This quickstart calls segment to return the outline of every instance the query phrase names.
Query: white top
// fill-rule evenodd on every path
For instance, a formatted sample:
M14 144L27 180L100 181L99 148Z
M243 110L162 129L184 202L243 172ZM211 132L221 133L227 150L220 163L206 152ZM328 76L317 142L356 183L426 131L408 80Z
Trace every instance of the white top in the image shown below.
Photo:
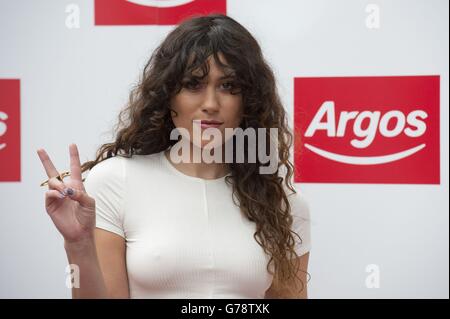
M87 193L96 200L96 226L124 237L126 241L126 260L131 298L264 298L265 291L271 286L272 278L266 268L269 258L253 237L256 230L256 224L246 219L238 207L233 203L231 186L225 184L225 177L210 180L189 176L176 169L165 156L164 152L148 155L135 155L131 158L113 157L101 162L91 169L84 183ZM310 250L310 231L309 210L305 200L298 193L289 195L294 217L293 229L302 237L302 244L297 240L296 251L301 256Z

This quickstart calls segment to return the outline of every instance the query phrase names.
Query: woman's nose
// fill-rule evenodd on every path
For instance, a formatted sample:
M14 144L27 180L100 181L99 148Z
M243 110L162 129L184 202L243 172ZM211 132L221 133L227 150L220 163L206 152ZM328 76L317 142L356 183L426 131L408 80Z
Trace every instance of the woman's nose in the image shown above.
M218 111L220 107L220 104L218 94L215 87L213 86L208 86L206 90L205 91L205 97L203 101L202 108L203 110L212 112L214 111Z

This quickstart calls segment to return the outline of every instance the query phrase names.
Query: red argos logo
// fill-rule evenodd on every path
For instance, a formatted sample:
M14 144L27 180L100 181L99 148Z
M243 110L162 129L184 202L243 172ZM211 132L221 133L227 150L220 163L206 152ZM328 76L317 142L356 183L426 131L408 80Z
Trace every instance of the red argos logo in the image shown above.
M219 13L226 14L226 0L95 0L95 25L175 25L192 15L206 15L212 13Z
M294 98L295 148L294 163L296 168L295 175L295 182L333 183L387 183L410 184L440 184L440 139L439 116L440 76L389 76L387 77L329 77L319 78L303 77L294 79Z
M20 162L21 164L20 156L21 142L20 135L20 80L16 79L0 79L0 181L21 181Z

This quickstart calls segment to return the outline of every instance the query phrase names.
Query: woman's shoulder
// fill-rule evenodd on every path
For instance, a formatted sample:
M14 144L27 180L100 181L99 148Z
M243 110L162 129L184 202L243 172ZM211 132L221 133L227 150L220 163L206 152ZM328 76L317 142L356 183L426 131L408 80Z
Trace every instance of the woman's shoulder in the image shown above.
M84 182L85 186L87 185L92 186L100 184L110 183L114 181L120 183L124 181L125 175L125 162L126 158L119 156L115 156L108 158L101 161L91 168L88 172Z
M121 156L114 156L107 158L99 162L89 170L89 175L94 174L96 175L101 174L105 174L116 173L121 170L124 165L125 158Z
M134 154L130 157L126 157L122 155L117 155L103 160L90 169L86 180L110 181L115 180L124 181L127 175L132 174L140 175L140 173L149 172L153 170L159 171L161 168L161 152L151 154L141 155Z
M89 175L96 175L104 177L111 176L116 176L124 175L128 165L138 165L145 162L146 167L150 168L153 166L158 166L160 162L161 153L155 153L153 154L143 155L139 155L135 154L130 157L119 155L113 156L103 160L97 164L89 170Z
M311 218L309 205L309 201L306 197L304 193L299 191L294 184L295 193L291 191L288 195L288 199L291 207L291 212L293 219L291 227L300 237L300 241L296 240L296 244L295 249L299 257L311 250Z
M296 191L295 193L290 190L287 191L287 197L291 207L291 211L295 219L295 217L300 218L304 220L309 220L310 218L310 211L309 200L305 195L304 193L300 191L294 186L294 188Z

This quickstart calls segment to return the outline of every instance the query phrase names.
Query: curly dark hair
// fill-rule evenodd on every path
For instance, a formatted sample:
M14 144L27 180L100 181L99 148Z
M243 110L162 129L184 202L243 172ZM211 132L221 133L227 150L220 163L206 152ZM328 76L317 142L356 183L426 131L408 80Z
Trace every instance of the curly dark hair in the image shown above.
M118 122L115 126L115 142L103 144L98 150L95 160L86 162L82 165L82 172L89 170L100 162L114 156L128 157L158 153L169 148L178 142L170 139L170 132L175 128L171 116L170 99L182 89L182 76L200 68L207 75L210 69L206 61L212 54L217 64L223 69L232 68L235 72L242 97L243 113L240 127L244 130L248 128L266 128L269 135L269 128L278 128L278 142L277 146L278 166L274 174L259 174L259 167L264 165L258 161L250 164L247 160L247 151L244 155L244 163L229 163L230 175L226 177L226 183L232 186L233 201L238 205L245 216L256 224L255 239L270 258L267 268L277 287L288 287L287 283L300 271L293 260L297 255L294 249L296 235L301 242L300 236L291 230L293 219L286 189L296 192L291 183L294 168L289 159L289 151L293 142L293 135L289 129L286 114L277 91L275 78L272 69L264 58L260 46L247 29L230 17L222 14L211 14L206 16L193 16L183 22L168 34L164 41L156 48L143 70L141 77L130 93L128 105L120 112ZM219 52L225 56L228 65L223 64L218 57ZM284 178L280 172L283 165L285 171ZM301 291L305 288L301 280ZM268 135L265 141L271 141Z

